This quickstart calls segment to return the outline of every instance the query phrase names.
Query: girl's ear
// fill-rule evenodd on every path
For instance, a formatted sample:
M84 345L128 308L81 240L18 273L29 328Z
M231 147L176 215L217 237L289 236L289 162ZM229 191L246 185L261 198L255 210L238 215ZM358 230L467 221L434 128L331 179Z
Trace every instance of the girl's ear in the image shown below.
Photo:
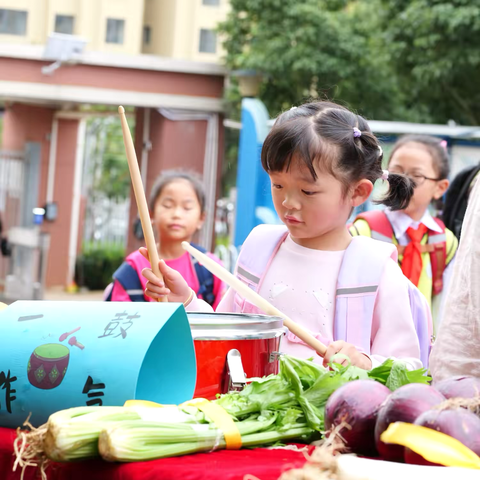
M437 200L441 198L444 195L448 188L450 183L448 179L444 179L437 182L433 197Z
M206 212L202 212L200 216L197 225L197 230L200 230L202 227L205 221L206 217Z
M372 182L366 179L361 179L356 185L353 190L351 194L351 203L353 207L358 206L362 204L368 199L371 194L373 190L373 186Z

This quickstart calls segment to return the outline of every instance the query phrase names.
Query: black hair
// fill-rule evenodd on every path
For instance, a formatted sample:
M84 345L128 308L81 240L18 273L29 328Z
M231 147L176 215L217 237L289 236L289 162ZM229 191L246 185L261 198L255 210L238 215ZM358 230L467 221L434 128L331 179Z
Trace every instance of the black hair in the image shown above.
M450 169L449 160L446 145L446 141L439 138L427 135L422 135L413 134L400 137L394 145L390 155L390 162L394 154L399 148L408 144L414 143L422 145L430 154L432 158L433 167L435 170L439 180L447 179L449 177Z
M206 202L205 193L202 181L198 175L194 172L177 170L170 170L162 173L156 180L151 191L149 201L149 207L151 212L154 211L156 202L160 196L164 188L171 183L178 180L186 180L191 184L200 205L201 213L203 214L205 210L205 204Z
M279 116L264 142L261 154L262 165L267 173L288 170L294 160L300 160L309 170L315 181L317 177L314 165L330 174L343 183L345 195L353 182L366 178L373 183L383 175L382 164L383 154L377 139L372 133L366 120L342 106L326 101L308 103L285 112ZM413 194L415 183L403 174L388 174L389 189L385 197L379 202L395 210L405 209Z

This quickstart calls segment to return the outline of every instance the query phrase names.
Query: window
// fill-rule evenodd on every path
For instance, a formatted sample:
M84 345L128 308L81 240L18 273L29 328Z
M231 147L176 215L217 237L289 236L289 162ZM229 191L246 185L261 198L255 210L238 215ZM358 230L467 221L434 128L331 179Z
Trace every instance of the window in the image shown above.
M144 26L143 31L143 42L145 45L149 45L151 41L151 27L149 26Z
M220 0L202 0L203 5L214 6L219 6L220 4Z
M125 21L120 19L114 19L108 18L107 22L106 43L124 44L124 29Z
M214 30L204 29L200 29L200 40L199 51L203 53L216 53L217 47L217 35Z
M26 35L27 16L27 12L25 11L6 9L0 9L0 34L19 35L23 36Z
M57 33L67 34L72 35L74 30L74 17L66 15L56 15L55 20L55 26L54 31Z

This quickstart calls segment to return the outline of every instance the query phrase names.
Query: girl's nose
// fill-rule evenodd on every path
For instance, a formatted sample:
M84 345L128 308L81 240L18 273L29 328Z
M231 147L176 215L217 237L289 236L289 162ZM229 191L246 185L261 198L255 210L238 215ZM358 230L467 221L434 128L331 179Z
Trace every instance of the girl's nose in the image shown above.
M287 195L283 201L282 204L287 210L297 210L300 208L300 204L296 198L292 195Z

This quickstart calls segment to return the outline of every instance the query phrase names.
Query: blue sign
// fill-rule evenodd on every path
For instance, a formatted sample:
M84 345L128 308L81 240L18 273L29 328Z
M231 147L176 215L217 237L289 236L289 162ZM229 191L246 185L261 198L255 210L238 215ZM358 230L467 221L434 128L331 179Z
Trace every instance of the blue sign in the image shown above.
M82 406L121 406L128 400L137 399L166 404L177 404L192 398L196 380L196 368L195 353L189 323L183 305L174 303L70 302L52 302L18 301L0 312L0 427L14 427L21 426L31 412L31 423L36 426L45 422L52 413L66 408Z

